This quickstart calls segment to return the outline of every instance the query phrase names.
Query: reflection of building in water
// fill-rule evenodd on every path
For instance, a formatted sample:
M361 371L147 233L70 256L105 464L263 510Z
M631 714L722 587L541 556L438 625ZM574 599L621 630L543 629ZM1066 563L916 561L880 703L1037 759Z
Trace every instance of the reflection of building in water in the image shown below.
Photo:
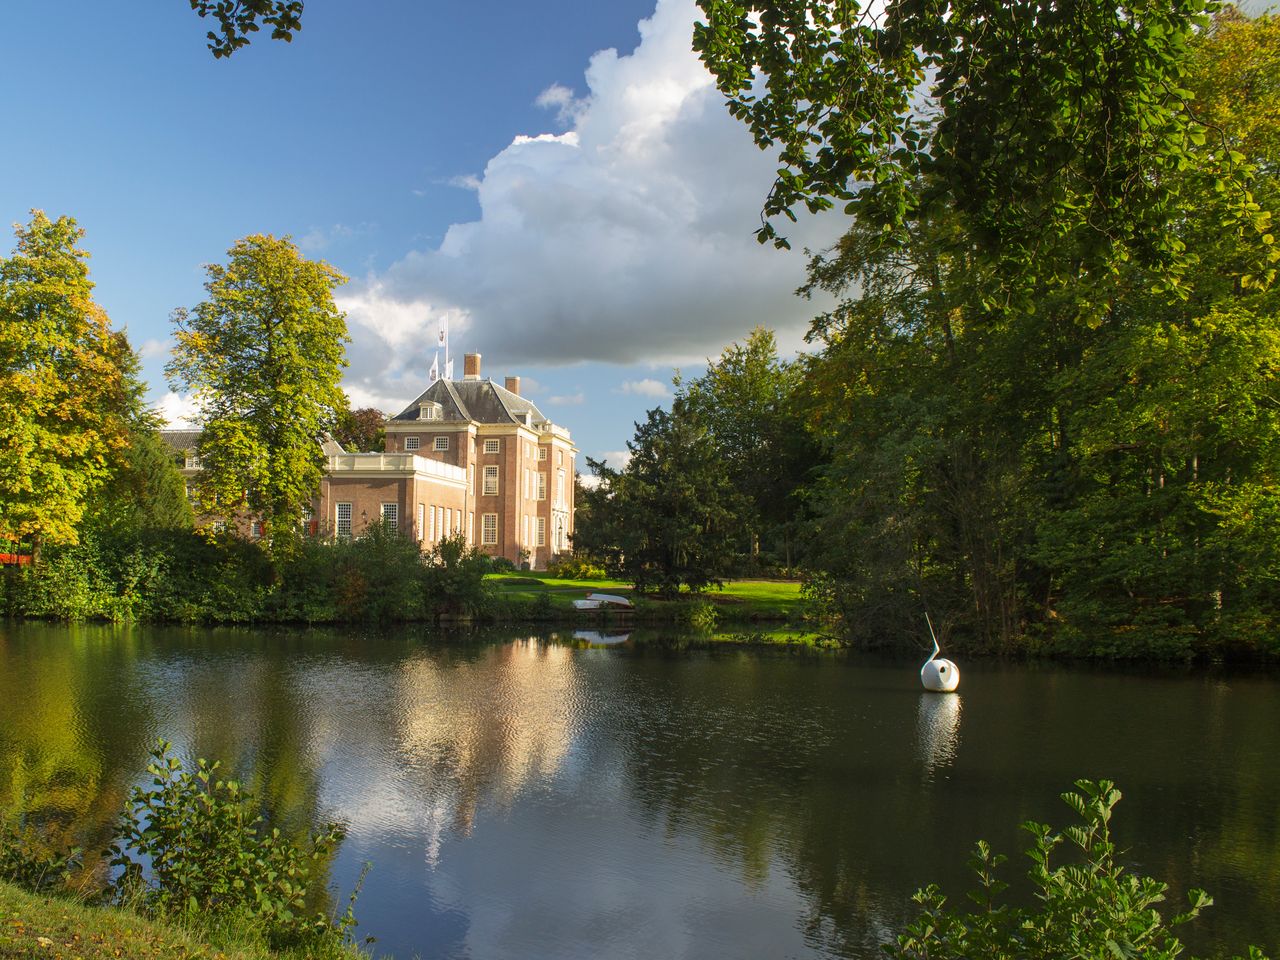
M917 723L917 739L919 755L927 774L932 774L937 767L948 765L954 761L958 746L961 715L961 697L956 694L941 694L928 693L920 695Z
M478 806L487 799L508 807L529 784L553 776L566 758L573 737L580 696L571 649L527 640L491 649L479 663L439 663L423 657L403 664L396 686L396 708L401 754L416 796L413 804L423 810L429 862L438 856L441 833L447 821L461 833L470 833Z

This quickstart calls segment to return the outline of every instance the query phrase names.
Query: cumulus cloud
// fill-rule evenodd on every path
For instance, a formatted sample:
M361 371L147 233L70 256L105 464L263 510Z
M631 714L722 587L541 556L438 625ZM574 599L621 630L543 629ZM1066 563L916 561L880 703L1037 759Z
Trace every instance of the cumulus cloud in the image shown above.
M627 450L611 450L609 451L603 451L597 456L592 458L612 469L617 470L624 470L633 455ZM591 474L587 473L584 477Z
M173 343L168 339L151 338L143 341L137 349L138 356L144 360L154 359L165 356L170 352Z
M622 383L617 392L624 394L655 398L664 398L670 395L667 385L660 381L650 378L646 378L636 381L626 381Z
M170 428L181 429L195 426L199 413L199 407L194 396L168 391L160 399L156 405L156 410L165 421Z
M700 360L760 323L794 335L817 310L792 295L803 279L804 247L825 248L843 228L840 217L804 218L787 229L795 251L786 253L755 243L758 212L774 176L774 161L756 149L743 125L729 116L711 78L689 47L696 11L693 0L658 0L654 15L640 24L641 42L631 55L605 49L592 57L585 73L585 95L578 99L567 87L549 86L539 102L564 114L571 128L560 133L526 131L490 160L475 185L480 218L450 226L438 248L412 252L388 269L347 287L342 304L352 317L353 337L370 330L382 338L353 363L349 383L385 395L413 362L412 343L430 341L431 317L448 311L455 340L485 353L486 364L555 365L580 361L685 363ZM423 366L410 379L420 385Z

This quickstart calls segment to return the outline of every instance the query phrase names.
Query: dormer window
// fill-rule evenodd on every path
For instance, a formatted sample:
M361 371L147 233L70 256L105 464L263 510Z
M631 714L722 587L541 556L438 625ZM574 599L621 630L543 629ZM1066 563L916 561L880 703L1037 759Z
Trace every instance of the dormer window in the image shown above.
M200 457L194 454L190 454L185 457L185 469L202 469Z
M439 420L443 419L443 410L441 404L434 402L425 402L420 405L419 419L424 420Z

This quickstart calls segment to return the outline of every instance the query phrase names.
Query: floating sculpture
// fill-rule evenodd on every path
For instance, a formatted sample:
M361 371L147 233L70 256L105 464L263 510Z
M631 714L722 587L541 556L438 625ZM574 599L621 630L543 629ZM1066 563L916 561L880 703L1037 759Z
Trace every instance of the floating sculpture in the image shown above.
M934 644L932 656L922 665L920 676L922 684L926 690L933 692L952 692L957 689L960 677L958 668L951 660L937 657L940 648L929 617L926 612L926 618Z

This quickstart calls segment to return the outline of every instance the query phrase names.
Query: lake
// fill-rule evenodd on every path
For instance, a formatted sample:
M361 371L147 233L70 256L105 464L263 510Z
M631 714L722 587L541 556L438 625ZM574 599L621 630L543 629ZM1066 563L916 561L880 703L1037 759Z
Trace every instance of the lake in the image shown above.
M1032 818L1063 827L1072 815L1057 796L1080 777L1113 778L1125 794L1113 825L1127 865L1171 883L1179 902L1189 887L1205 887L1218 902L1182 934L1199 955L1240 953L1250 941L1276 953L1280 926L1280 683L1275 675L1152 668L1093 669L965 661L958 695L922 694L917 662L784 649L696 648L633 637L501 632L227 630L0 624L0 814L32 817L93 848L101 846L158 736L171 740L182 755L220 759L265 800L277 822L292 829L333 817L350 827L331 874L336 892L345 898L366 860L373 863L358 904L359 936L375 935L377 952L408 958L872 958L911 915L910 893L932 880L958 902L969 887L964 861L979 837L1010 855L1005 880L1026 873L1020 822Z

